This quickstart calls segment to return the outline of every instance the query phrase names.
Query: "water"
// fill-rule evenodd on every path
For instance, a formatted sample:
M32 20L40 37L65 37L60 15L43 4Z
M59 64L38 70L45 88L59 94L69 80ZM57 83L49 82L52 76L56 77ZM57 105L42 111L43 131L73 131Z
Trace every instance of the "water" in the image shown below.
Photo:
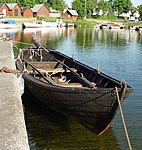
M72 28L67 30L63 28L49 28L41 30L37 29L36 30L32 29L28 30L20 31L15 35L14 39L17 41L27 43L31 43L31 37L34 37L38 41L50 48L56 49L92 67L96 67L99 63L101 67L101 71L120 80L125 79L127 83L132 86L134 90L132 94L124 101L123 106L123 111L131 143L133 149L140 150L142 149L142 109L142 91L141 93L142 85L142 34L136 31L122 30L115 31L105 30L107 31L92 29L77 29ZM101 136L97 136L89 131L78 123L70 119L60 115L54 111L49 109L40 103L36 102L35 98L29 96L29 94L27 98L24 94L23 101L25 110L25 114L26 122L30 144L32 150L44 150L48 149L53 150L92 150L99 149L104 150L113 149L129 149L122 122L120 112L117 113L111 124L111 128ZM22 45L20 42L16 47L21 47Z

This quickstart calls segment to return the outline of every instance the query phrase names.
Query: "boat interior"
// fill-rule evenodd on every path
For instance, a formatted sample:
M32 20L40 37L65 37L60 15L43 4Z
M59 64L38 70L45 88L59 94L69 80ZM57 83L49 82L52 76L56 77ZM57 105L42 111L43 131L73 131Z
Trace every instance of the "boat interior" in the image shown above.
M61 86L66 87L72 87L91 88L96 88L100 87L104 88L114 88L115 86L120 87L121 87L121 82L102 73L98 70L90 67L86 65L79 62L73 58L69 57L66 55L57 51L48 49L42 46L36 45L33 48L29 47L26 49L22 51L22 56L21 54L22 60L26 61L25 62L26 70L28 70L29 74L30 74L46 83L48 82L53 85Z
M93 88L102 87L111 88L115 86L116 84L116 80L114 83L113 79L107 77L102 74L97 72L97 70L89 69L84 66L84 67L79 65L74 62L71 63L71 62L67 60L65 61L59 61L61 60L56 61L50 60L51 61L39 62L30 62L30 65L26 63L26 68L30 74L34 76L34 77L43 81L44 82L48 82L53 85L61 86L66 87L76 87ZM120 84L118 81L118 85L120 86Z

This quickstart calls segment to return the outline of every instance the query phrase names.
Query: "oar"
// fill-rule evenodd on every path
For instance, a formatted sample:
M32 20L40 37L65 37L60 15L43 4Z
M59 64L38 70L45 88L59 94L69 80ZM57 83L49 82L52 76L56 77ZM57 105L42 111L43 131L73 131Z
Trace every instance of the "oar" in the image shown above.
M34 69L34 70L40 74L42 78L52 85L57 85L51 78L47 76L45 77L43 73L41 72L34 66L29 62L25 60L22 60Z

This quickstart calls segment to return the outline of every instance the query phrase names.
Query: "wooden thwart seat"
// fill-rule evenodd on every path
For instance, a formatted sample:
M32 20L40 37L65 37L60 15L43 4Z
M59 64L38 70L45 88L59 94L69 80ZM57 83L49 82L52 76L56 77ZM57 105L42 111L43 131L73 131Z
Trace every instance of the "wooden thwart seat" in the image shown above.
M59 60L56 60L65 67L65 69L63 68L57 68L52 71L50 75L47 69L47 71L43 69L39 69L34 66L29 62L25 60L24 59L25 63L26 63L30 66L31 66L32 69L35 74L37 72L40 76L41 74L41 76L44 80L48 82L52 85L61 85L57 83L51 79L51 75L57 73L59 71L60 73L62 69L63 71L63 72L68 70L70 72L75 76L76 76L79 81L80 81L80 85L78 86L82 87L82 85L84 85L88 87L93 88L95 87L95 84L94 84L88 80L88 79L84 77L82 73L79 75L76 71L77 71L76 68L74 72L74 70ZM69 87L71 85L67 84L65 84ZM75 87L75 85L73 86L72 84L72 87ZM46 75L43 74L45 73Z
M56 68L54 69L55 68L51 69L44 70L46 69L41 69L37 68L40 72L45 73L55 74L58 73L62 73L66 71L66 72L70 72L70 70L62 68ZM77 72L77 69L73 68L70 68L74 71Z
M48 68L47 72L51 73L55 73L53 72L57 73L61 72L62 73L66 71L66 72L70 72L70 70L62 68L58 68L54 69L50 69L50 71ZM77 69L73 68L70 69L73 70L75 72L77 72Z
M65 83L67 84L60 83L59 86L66 87L82 87L82 84L78 83Z

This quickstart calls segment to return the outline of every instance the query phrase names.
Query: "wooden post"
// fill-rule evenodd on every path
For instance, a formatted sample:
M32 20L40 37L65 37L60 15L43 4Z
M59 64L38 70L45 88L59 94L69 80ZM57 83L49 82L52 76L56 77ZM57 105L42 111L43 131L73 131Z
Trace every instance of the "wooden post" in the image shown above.
M100 63L99 65L98 63L97 68L98 73L100 73Z

